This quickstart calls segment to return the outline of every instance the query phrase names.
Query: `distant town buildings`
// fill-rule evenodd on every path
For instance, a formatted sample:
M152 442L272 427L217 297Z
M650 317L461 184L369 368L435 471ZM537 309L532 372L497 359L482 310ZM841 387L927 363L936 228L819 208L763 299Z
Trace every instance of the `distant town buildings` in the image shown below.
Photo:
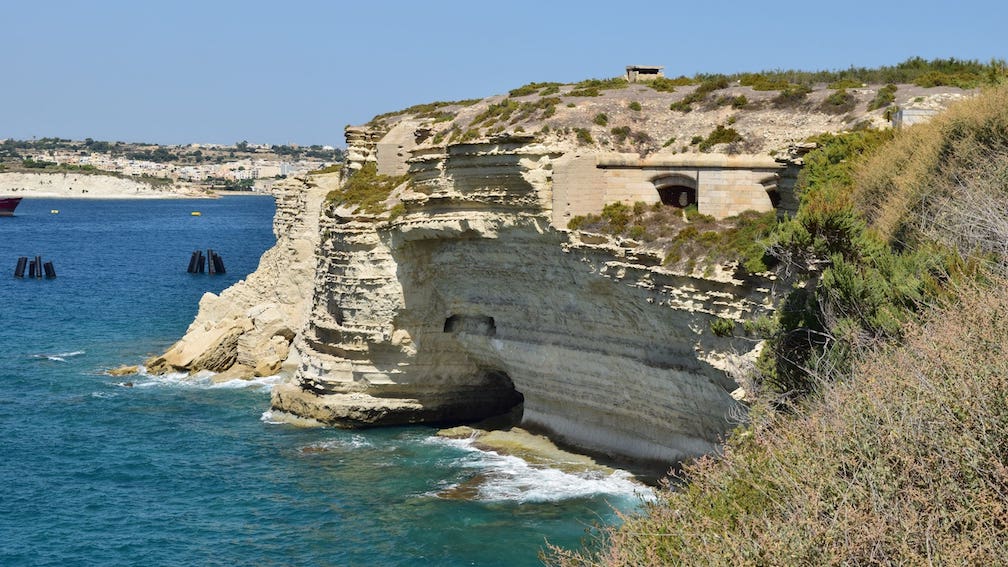
M325 166L331 163L318 160L306 160L288 161L246 158L220 163L181 164L172 162L155 162L93 152L85 155L73 151L55 150L50 152L40 152L26 157L35 161L54 162L61 165L91 166L96 169L134 176L147 176L171 179L175 181L201 182L209 180L221 180L230 182L271 178L302 174ZM209 148L213 145L192 144L193 148Z

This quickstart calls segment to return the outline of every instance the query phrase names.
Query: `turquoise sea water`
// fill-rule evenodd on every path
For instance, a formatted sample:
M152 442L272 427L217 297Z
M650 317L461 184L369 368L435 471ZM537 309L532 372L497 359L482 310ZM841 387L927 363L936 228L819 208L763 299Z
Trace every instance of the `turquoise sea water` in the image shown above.
M622 475L593 478L531 468L519 459L478 451L459 441L441 441L423 427L357 431L305 429L270 422L267 410L272 379L212 385L209 379L183 380L177 376L112 378L103 371L159 353L185 332L205 291L218 292L256 268L259 255L272 244L273 200L263 197L230 197L212 201L118 201L25 199L14 218L0 218L0 504L0 565L535 565L544 541L574 546L593 522L615 520L613 508L626 509L637 504L636 487ZM211 247L220 253L229 272L223 276L185 274L191 251ZM16 257L37 255L54 262L58 277L52 280L13 279ZM484 479L473 498L449 499L441 492L475 478Z

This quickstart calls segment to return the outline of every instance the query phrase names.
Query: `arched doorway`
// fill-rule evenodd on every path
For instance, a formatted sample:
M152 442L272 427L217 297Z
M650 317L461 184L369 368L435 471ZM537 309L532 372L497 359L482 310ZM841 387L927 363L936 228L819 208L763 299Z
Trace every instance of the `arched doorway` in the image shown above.
M664 205L680 208L685 208L691 205L696 205L698 201L696 181L692 178L681 174L675 174L658 177L652 180L661 200Z

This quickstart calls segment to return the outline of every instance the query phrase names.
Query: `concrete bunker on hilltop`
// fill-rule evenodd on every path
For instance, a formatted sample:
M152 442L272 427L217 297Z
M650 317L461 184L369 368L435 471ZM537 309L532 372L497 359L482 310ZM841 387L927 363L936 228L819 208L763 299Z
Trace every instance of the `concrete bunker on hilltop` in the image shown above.
M628 82L633 83L644 81L648 81L663 77L663 66L649 66L631 65L626 67L626 78Z

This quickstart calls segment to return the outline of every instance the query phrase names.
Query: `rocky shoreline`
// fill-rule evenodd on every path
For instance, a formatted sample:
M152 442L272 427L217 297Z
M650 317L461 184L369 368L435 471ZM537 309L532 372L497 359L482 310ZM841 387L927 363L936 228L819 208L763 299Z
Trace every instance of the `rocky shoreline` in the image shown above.
M197 186L189 184L178 184L159 186L133 179L100 174L90 174L66 172L46 173L0 172L0 195L12 197L95 199L160 199L183 198L215 198Z

